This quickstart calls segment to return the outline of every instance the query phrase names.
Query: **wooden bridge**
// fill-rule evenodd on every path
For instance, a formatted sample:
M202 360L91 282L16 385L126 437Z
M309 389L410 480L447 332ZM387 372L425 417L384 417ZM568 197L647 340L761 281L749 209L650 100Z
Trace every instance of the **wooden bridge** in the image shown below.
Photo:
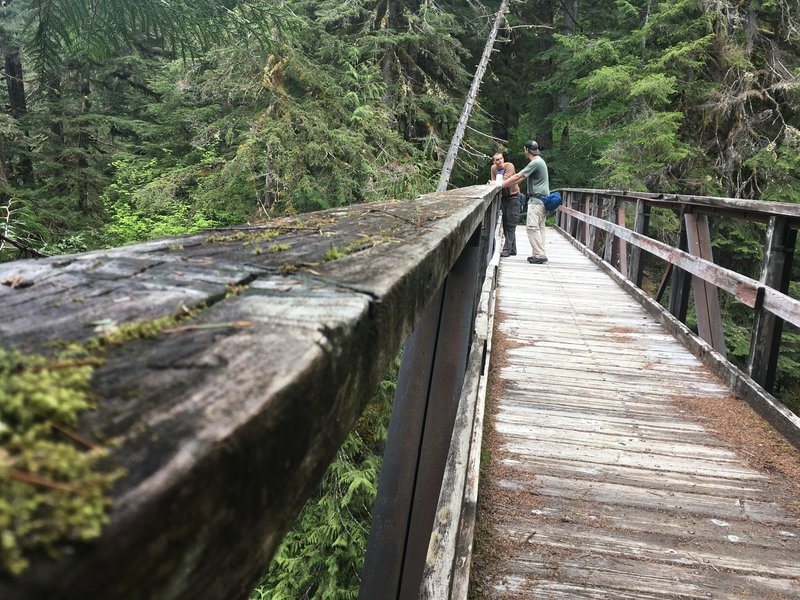
M800 528L798 482L788 484L779 471L761 469L776 451L797 454L782 438L764 436L758 421L726 385L638 303L562 236L549 236L547 264L531 266L521 256L502 260L495 317L498 335L494 347L495 378L489 399L490 425L489 461L482 480L479 555L472 579L482 598L796 598L800 593ZM773 451L756 459L751 455L766 447ZM733 413L739 418L733 423L723 418Z
M800 325L800 302L787 296L800 207L773 203L591 190L564 190L566 201L548 235L549 263L530 266L523 253L498 263L495 240L497 213L496 188L481 186L423 196L415 201L350 207L271 223L80 255L0 265L1 347L54 356L54 343L104 340L102 356L92 356L91 391L98 408L81 418L77 439L110 444L110 463L126 470L113 489L111 521L95 541L66 544L57 560L35 553L22 576L0 578L1 598L245 598L402 345L403 357L362 581L361 598L466 598L470 586L473 598L792 598L800 596L797 454L800 421L768 392L774 386L783 324ZM757 280L713 264L711 219L737 218L766 224L764 270ZM745 374L726 360L717 298L720 289L754 310L751 351ZM675 246L647 236L651 210L675 213L682 227ZM645 261L662 260L664 276L652 298L639 289ZM698 336L684 325L690 306L697 317ZM44 370L69 367L56 358ZM669 292L668 311L657 302ZM479 482L483 441L487 452Z

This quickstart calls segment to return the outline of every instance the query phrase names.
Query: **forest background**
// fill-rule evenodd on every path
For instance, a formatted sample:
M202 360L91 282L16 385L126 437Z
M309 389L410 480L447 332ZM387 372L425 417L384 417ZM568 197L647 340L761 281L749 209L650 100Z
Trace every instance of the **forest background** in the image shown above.
M4 54L5 99L0 122L0 260L75 252L355 203L409 198L432 191L500 0L5 0L0 8L0 48ZM500 149L520 168L523 140L536 138L551 169L551 187L590 187L800 202L800 9L794 0L511 0L451 181L452 187L486 182L491 154ZM361 512L368 518L388 400L387 383L376 406L333 464L318 510L311 505L303 517L315 533L291 534L255 597L352 597L366 534ZM715 261L758 278L764 227L716 220ZM784 334L777 394L790 406L800 407L800 335L789 327ZM726 342L733 361L747 358L750 312L724 296ZM677 236L677 218L660 212L652 223L661 240ZM790 293L800 298L797 265Z

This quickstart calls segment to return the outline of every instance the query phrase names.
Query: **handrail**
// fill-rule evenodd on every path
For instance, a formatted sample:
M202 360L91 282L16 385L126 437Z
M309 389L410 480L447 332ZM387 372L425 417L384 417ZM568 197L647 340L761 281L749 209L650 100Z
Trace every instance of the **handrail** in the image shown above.
M800 327L800 302L788 294L792 264L800 221L800 205L739 199L569 188L562 190L564 201L557 215L557 226L577 246L604 268L654 313L665 312L658 302L668 287L670 292L668 307L674 333L685 341L694 335L685 327L690 295L694 295L700 344L689 342L697 354L712 361L738 392L794 443L800 443L800 419L770 395L776 382L777 364L784 321ZM714 263L709 218L720 216L768 223L762 271L759 281ZM723 290L756 311L746 374L727 360L717 290ZM673 210L680 218L679 242L675 247L648 236L650 212L653 207ZM644 268L642 251L666 261L667 267L655 298L648 297L641 289ZM633 204L634 224L632 229L626 225L626 208Z
M795 227L800 226L800 204L786 203L770 201L733 198L664 193L654 193L605 189L561 188L562 191L571 195L590 194L600 197L615 198L629 201L646 200L650 206L672 207L684 205L701 208L707 211L718 211L750 217L755 217L762 221L766 221L773 216L782 216L792 219Z
M493 249L498 203L494 186L476 186L427 195L412 201L359 205L277 220L260 227L242 227L82 254L0 264L0 346L48 355L55 342L85 343L98 335L96 328L113 329L95 366L90 388L98 407L83 417L76 432L94 444L109 444L110 465L127 471L112 491L113 509L99 539L70 545L57 561L35 552L30 568L17 578L0 577L0 597L10 600L41 598L244 598L250 590L391 364L405 341L399 399L413 405L421 399L431 408L453 407L416 424L445 438L442 455L425 451L416 460L437 488L413 487L415 499L434 498L404 508L431 515L426 531L421 519L409 519L422 543L409 551L422 555L421 575L457 404L468 363L482 281ZM411 387L422 363L435 393L418 396ZM426 346L425 316L436 314L437 334L432 355ZM386 462L408 460L408 455L391 455L388 440ZM457 315L458 327L446 326Z
M712 262L620 226L589 215L585 215L573 209L564 207L563 212L581 221L608 232L620 239L646 251L728 292L738 300L751 308L756 308L760 303L767 310L796 326L800 326L800 302L751 278L717 265Z

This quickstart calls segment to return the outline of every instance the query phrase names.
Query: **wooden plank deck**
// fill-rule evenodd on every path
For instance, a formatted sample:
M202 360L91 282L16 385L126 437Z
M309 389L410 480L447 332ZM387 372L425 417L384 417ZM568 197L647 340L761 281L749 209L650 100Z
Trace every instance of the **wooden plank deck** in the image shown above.
M517 232L519 255L501 260L488 429L489 464L482 474L475 559L471 579L472 598L593 598L598 599L683 598L800 598L800 519L788 506L798 503L782 474L757 471L689 410L684 401L733 399L730 391L616 284L551 228L547 233L548 264L532 266L525 261L529 247L522 226Z

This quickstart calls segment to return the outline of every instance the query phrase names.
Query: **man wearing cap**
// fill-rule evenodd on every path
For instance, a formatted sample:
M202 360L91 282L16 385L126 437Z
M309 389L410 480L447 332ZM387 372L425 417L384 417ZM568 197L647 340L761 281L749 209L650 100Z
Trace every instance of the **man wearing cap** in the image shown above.
M502 181L502 188L509 188L517 185L523 178L527 179L528 206L527 213L526 231L532 250L532 255L526 259L532 264L542 264L547 262L544 245L545 223L546 211L541 199L550 193L548 171L544 159L540 156L540 152L537 142L529 140L524 143L525 156L531 161L520 172Z
M501 197L502 220L505 243L500 257L506 257L516 255L516 238L515 234L519 216L519 199L520 187L516 184L502 190ZM499 174L502 181L514 175L516 171L513 164L504 160L503 154L498 152L493 155L492 160L490 184L496 182Z

